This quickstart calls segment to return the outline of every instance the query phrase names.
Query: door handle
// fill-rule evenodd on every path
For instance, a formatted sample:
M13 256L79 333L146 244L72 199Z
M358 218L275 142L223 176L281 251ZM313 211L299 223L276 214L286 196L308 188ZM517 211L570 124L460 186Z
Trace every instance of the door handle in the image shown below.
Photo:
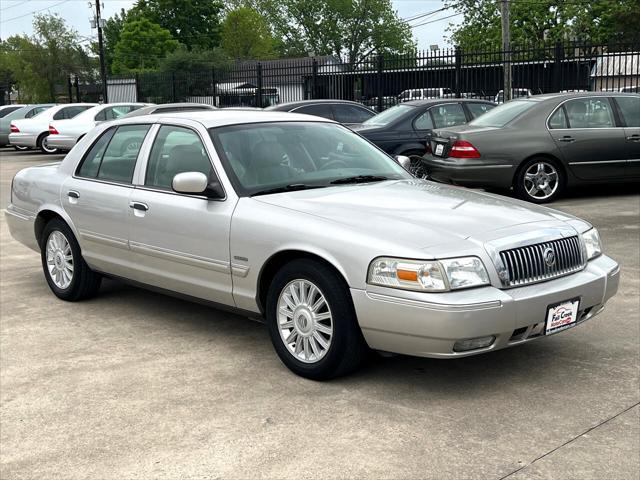
M636 141L636 142L640 141L640 135L636 134L632 134L634 135L627 136L626 139L626 140L631 141Z
M148 205L144 204L146 203L132 201L129 206L134 209L137 210L144 212L148 211L149 209Z
M575 141L575 139L573 137L569 136L564 136L560 138L559 137L558 141L563 142L565 142L570 143Z
M68 191L68 197L75 199L79 199L80 195L79 192L73 190L69 190L71 191Z

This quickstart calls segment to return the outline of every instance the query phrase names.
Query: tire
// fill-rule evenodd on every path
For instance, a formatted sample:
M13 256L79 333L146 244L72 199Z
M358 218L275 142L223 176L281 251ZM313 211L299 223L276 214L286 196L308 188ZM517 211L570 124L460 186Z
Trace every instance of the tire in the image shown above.
M24 151L29 150L29 147L21 146L13 145L15 146L13 146L16 151Z
M554 160L547 158L533 158L523 163L515 177L513 187L515 194L520 198L527 201L539 204L551 202L557 199L563 191L565 186L566 178L564 171L560 165Z
M91 270L82 257L79 245L69 226L60 219L51 219L44 228L41 239L41 260L45 278L52 292L59 298L66 301L76 301L92 297L98 292L101 282L101 276ZM64 266L69 264L70 259L72 268L70 281L64 271Z
M37 140L37 147L42 151L47 154L54 154L58 153L59 150L56 148L50 148L46 146L46 137L48 137L47 133L40 135Z
M422 161L422 157L424 154L424 152L421 153L417 150L410 150L399 154L409 157L411 161L409 172L415 177L419 179L428 179L428 172L425 167Z
M269 288L266 305L266 317L272 343L280 359L291 371L305 378L316 380L324 380L347 374L359 367L365 358L368 350L357 321L356 315L346 282L328 266L318 261L306 259L299 259L286 264L275 276ZM300 295L300 282L304 284L303 294ZM295 337L292 342L286 342L291 336ZM297 298L292 295L292 290L298 293ZM294 311L289 305L298 306ZM281 313L286 310L290 315ZM324 303L319 300L324 297Z

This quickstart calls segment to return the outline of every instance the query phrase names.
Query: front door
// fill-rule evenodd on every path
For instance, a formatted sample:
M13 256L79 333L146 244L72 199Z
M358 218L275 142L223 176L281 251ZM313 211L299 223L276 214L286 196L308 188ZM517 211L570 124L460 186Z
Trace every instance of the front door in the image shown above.
M551 136L571 169L577 177L586 180L598 180L610 178L621 178L625 176L626 170L626 146L624 129L617 125L613 108L608 98L604 97L587 97L566 101L553 115L549 122ZM562 128L550 128L556 126Z
M229 200L212 200L203 196L179 194L172 190L172 179L178 173L195 171L203 173L210 177L214 174L211 161L200 136L195 130L179 126L163 125L158 131L149 155L142 184L136 187L130 199L130 246L133 259L134 279L150 285L227 305L233 305L229 245L230 222L235 203Z
M146 125L125 125L108 129L102 134L88 151L74 175L66 180L61 191L61 204L72 220L77 232L83 256L89 265L96 270L116 275L127 276L131 260L128 245L128 235L129 200L133 190L132 179L140 147L150 127Z

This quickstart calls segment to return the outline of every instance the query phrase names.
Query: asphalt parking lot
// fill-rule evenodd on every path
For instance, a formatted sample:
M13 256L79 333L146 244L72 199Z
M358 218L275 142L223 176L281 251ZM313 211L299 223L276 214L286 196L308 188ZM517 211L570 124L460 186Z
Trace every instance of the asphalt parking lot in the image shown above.
M39 255L11 239L3 215L0 221L0 478L199 479L230 478L347 478L628 479L640 477L640 197L636 186L595 188L590 192L575 192L551 206L587 219L599 228L606 252L623 266L620 290L601 315L579 327L539 341L481 356L449 361L403 357L375 358L355 375L322 384L294 376L277 359L264 326L244 318L111 281L105 282L98 298L75 304L61 302L51 294L42 275ZM21 168L62 158L0 149L1 208L8 204L10 179Z

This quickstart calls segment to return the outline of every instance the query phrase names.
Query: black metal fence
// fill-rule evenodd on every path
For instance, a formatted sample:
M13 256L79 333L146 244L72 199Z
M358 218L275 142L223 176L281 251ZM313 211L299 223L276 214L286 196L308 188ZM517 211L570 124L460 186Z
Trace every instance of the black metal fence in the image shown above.
M108 79L108 100L112 102L133 100L158 103L191 101L225 107L263 107L279 103L309 99L341 99L358 101L380 111L396 103L413 99L443 97L464 97L500 100L505 68L511 68L513 96L566 91L595 91L600 90L637 91L640 84L640 45L594 45L572 42L518 46L507 52L500 50L468 51L449 49L427 52L413 56L391 57L373 56L359 63L351 63L334 56L295 59L237 62L229 67L203 72L148 73Z

